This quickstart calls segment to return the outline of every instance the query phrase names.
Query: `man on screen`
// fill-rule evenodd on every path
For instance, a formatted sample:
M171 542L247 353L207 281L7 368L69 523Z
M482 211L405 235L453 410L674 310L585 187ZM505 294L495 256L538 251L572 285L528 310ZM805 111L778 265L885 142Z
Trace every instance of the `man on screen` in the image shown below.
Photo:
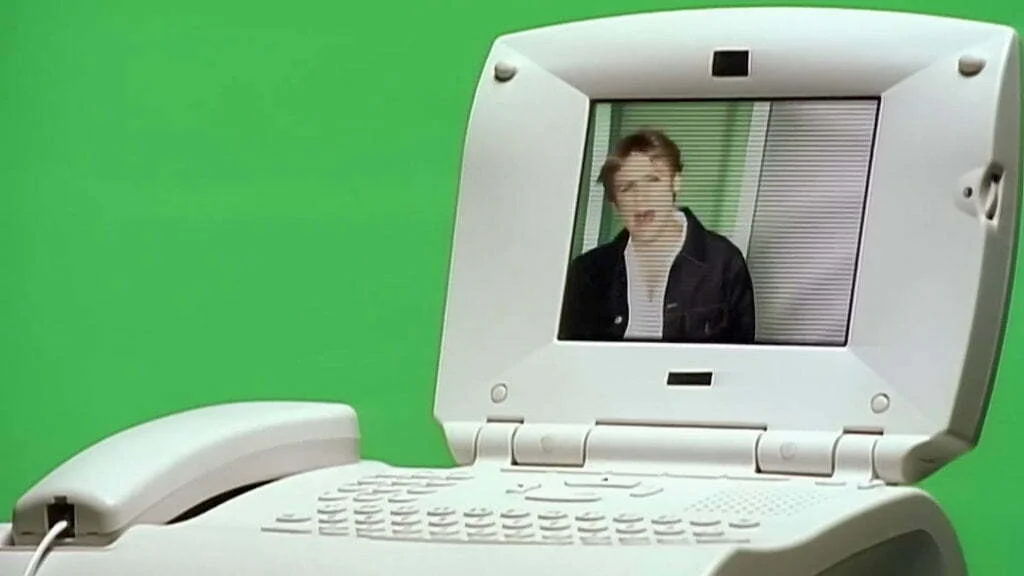
M753 286L741 251L725 237L705 228L688 208L678 209L675 196L683 167L680 150L662 131L646 130L625 137L615 145L598 178L626 228L613 239L574 258L568 273L560 334L562 340L647 340L676 342L753 343L755 326Z

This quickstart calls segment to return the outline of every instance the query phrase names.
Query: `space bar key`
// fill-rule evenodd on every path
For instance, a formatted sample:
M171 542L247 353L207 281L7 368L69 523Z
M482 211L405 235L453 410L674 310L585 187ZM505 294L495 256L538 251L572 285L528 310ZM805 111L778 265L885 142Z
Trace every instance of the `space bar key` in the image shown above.
M525 495L525 499L529 501L569 503L590 503L600 501L601 497L597 494L585 492L553 491L538 490Z

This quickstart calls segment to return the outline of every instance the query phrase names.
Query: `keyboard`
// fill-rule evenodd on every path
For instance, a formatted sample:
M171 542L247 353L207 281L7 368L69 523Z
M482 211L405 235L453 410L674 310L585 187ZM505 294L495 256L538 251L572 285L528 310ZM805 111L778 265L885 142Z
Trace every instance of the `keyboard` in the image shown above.
M512 469L483 479L463 471L390 469L328 487L267 519L259 529L268 533L379 540L481 544L533 544L611 546L718 544L746 544L765 539L765 524L837 495L843 484L833 482L799 487L771 481L738 481L722 478L699 481L662 475L576 474L559 472L531 473ZM864 483L849 489L871 489L882 483Z

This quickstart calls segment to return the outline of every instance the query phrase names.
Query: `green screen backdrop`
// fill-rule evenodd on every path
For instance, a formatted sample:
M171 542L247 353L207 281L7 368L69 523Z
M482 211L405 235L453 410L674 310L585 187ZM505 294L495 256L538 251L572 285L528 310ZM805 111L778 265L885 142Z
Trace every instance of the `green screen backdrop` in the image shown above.
M375 2L228 0L8 0L0 4L0 521L6 521L17 496L63 459L122 428L165 414L212 403L257 399L304 399L349 403L360 413L365 457L407 465L448 465L451 461L432 415L432 398L461 149L473 90L492 39L507 31L590 17L711 5L693 0L563 0L559 2L493 3L472 0ZM980 447L921 484L937 498L957 526L974 576L1016 573L1024 479L1017 411L1024 408L1022 294L1018 290L987 424ZM1024 29L1024 13L1017 0L865 0L818 2L814 5L904 10L996 21Z

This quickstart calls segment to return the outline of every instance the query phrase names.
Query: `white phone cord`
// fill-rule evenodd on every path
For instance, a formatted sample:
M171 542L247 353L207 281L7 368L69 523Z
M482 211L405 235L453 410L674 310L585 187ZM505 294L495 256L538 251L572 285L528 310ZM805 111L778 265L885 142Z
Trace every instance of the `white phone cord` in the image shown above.
M66 520L61 520L51 527L49 531L37 547L25 571L24 576L36 576L40 564L45 554L59 534L68 526Z

